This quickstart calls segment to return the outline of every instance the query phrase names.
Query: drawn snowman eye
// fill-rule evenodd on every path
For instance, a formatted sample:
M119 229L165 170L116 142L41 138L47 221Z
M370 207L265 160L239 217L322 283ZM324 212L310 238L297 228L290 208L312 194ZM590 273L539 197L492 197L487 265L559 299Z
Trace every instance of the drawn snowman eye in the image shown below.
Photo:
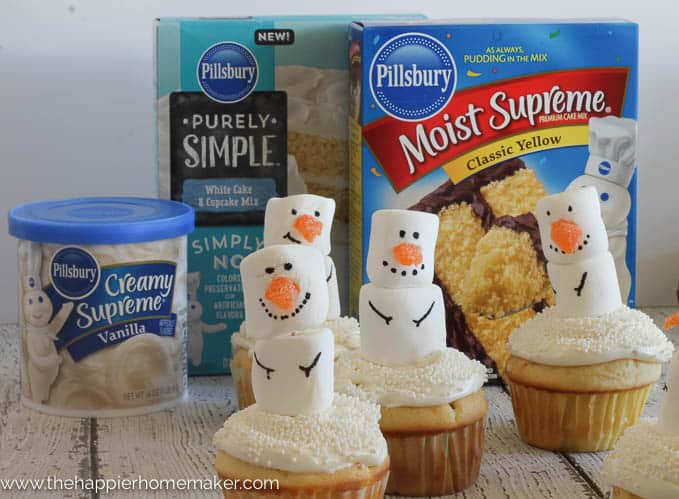
M419 239L420 234L418 233L420 232L414 232L413 235L414 239Z
M290 271L293 267L294 266L290 263L286 263L284 264L284 268L286 271Z
M292 216L293 215L297 215L297 210L293 208L291 211Z
M568 209L568 211L571 212L573 211L572 205L571 207L569 204Z
M38 297L38 301L39 303L43 303L44 299L43 301L43 297L39 296L41 297Z
M401 238L404 238L406 234L405 230L400 230L399 234Z
M551 212L548 210L547 209L546 214L547 216L551 216Z
M271 274L274 273L275 270L274 267L267 267L265 270L265 271L267 274Z
M29 305L32 305L33 304L33 300L31 299L28 300Z
M316 217L320 217L320 213L317 209L314 213L314 214Z
M266 379L269 380L271 379L271 374L276 371L274 370L276 369L270 368L262 364L259 360L256 353L254 353L254 357L257 365L261 368L266 372Z

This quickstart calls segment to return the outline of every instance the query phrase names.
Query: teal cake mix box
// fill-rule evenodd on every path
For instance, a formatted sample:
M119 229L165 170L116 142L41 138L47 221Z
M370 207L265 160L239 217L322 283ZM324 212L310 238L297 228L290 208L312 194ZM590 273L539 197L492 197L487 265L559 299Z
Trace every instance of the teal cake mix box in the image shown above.
M189 340L188 342L189 374L217 374L229 372L230 335L238 331L244 318L239 263L244 256L262 246L264 209L268 198L306 192L336 198L337 208L333 228L333 254L341 292L348 293L348 133L349 81L347 56L348 34L352 16L316 17L188 18L162 18L155 22L155 53L157 112L157 149L159 196L184 202L196 209L196 228L188 243ZM414 16L388 16L392 20Z
M464 351L502 376L509 355L506 344L511 331L554 301L554 292L548 278L535 213L539 198L577 186L596 187L624 302L633 307L635 290L638 25L620 20L485 20L481 21L353 22L349 52L351 83L350 136L350 310L357 313L358 291L367 280L366 263L372 213L381 208L413 209L433 213L440 217L434 279L444 293L448 344Z

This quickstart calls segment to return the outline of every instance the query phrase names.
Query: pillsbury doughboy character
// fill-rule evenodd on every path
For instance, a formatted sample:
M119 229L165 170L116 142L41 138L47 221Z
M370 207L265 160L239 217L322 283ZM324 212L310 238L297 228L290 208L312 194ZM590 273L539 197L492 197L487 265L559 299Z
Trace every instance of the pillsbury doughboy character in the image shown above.
M65 303L53 317L53 305L47 294L42 290L41 274L42 268L42 252L40 244L28 241L22 241L19 245L19 262L23 268L21 273L23 278L21 285L22 292L21 309L25 331L25 354L27 358L27 374L31 401L42 403L49 399L50 389L58 374L61 360L54 343L57 339L57 335L65 324L74 306L72 302Z
M401 365L417 363L429 355L446 348L445 327L445 314L441 289L432 283L435 247L438 231L438 217L432 214L408 210L378 210L373 214L367 263L367 272L371 282L361 287L359 306L361 325L361 352L365 359L385 365Z
M340 317L340 303L335 264L329 254L331 250L331 231L333 218L335 210L335 203L333 199L311 194L299 194L281 198L270 198L266 206L264 228L264 245L268 246L284 244L298 244L317 248L324 256L325 273L328 289L329 303L327 320L334 320Z
M203 334L209 334L218 333L226 330L227 326L225 323L209 324L202 321L203 308L198 299L198 291L200 283L200 272L192 272L187 274L188 304L188 324L189 328L188 349L188 356L191 362L195 366L199 366L202 362L202 356L204 341Z
M588 186L597 188L601 207L601 212L608 236L609 248L615 262L622 298L626 303L631 287L631 276L625 260L626 256L627 220L631 206L631 199L628 188L634 173L636 162L637 125L635 120L610 116L600 118L590 118L589 123L589 155L584 174L573 181L568 188Z
M608 240L599 205L599 198L596 188L589 186L580 188L574 187L564 192L548 196L540 200L537 205L537 215L543 252L548 261L547 270L556 297L556 309L562 317L585 317L598 316L612 311L622 306L614 259L608 249Z

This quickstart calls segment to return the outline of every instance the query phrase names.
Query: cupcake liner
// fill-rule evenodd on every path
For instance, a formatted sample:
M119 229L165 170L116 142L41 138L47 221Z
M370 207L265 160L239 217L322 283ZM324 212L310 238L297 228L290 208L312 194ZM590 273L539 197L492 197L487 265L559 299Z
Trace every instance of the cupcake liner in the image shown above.
M251 372L252 366L249 364L242 367L234 368L232 360L231 365L231 373L237 396L239 409L244 409L249 406L255 404L255 399L251 382Z
M471 485L478 477L482 458L484 442L484 417L470 424L448 432L429 434L402 435L385 433L391 461L391 472L385 493L412 496L436 496L456 493Z
M612 486L611 497L613 499L643 499L642 497L632 493L624 489L618 487Z
M222 490L225 499L250 499L254 497L273 497L287 499L378 499L384 498L385 490L390 473L388 472L375 477L377 479L357 489L350 489L339 487L335 488L331 487L319 488L308 487L285 489L283 484L282 490Z
M591 452L611 449L626 428L636 423L640 416L652 385L646 385L635 389L604 392L562 392L539 389L510 381L511 398L517 426L522 439L529 444L546 449L565 452Z

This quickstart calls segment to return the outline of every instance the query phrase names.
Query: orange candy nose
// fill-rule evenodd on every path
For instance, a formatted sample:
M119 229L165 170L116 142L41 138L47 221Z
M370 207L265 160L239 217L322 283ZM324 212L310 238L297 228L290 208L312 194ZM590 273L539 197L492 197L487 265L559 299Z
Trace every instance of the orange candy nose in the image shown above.
M677 326L679 326L679 312L675 312L670 316L666 318L664 322L663 327L664 330L668 330L673 328Z
M415 244L403 242L394 247L392 251L395 258L400 265L417 265L421 263L423 258L420 246Z
M291 311L295 306L300 292L298 284L290 278L278 276L272 279L265 292L265 298L283 311Z
M582 230L576 222L564 219L560 219L551 224L551 239L558 247L562 251L567 254L573 253L577 249L582 237Z
M323 223L313 216L306 214L308 215L302 215L297 218L294 223L294 227L302 236L307 242L313 242L315 238L321 235L323 228Z

